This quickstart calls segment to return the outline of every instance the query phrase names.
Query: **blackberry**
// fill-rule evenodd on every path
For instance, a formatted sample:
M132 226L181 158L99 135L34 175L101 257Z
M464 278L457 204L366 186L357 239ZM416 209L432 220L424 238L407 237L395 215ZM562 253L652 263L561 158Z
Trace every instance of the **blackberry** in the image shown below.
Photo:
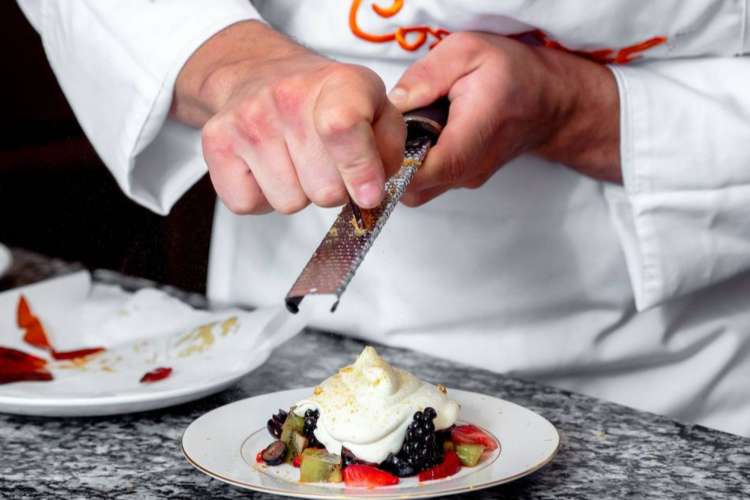
M395 455L391 453L388 456L385 461L380 464L380 468L381 468L399 477L408 477L416 475L418 471L405 459L400 457L401 453Z
M412 421L407 428L406 437L402 447L397 454L390 454L381 465L382 468L400 477L405 477L414 475L421 471L439 464L443 457L442 440L438 440L433 421L436 415L434 408L428 407L422 412L416 412Z
M314 434L319 416L319 410L309 409L305 411L304 418L303 434L308 440L308 446L311 447L323 448L323 446L316 438Z
M272 436L277 439L280 439L281 433L281 428L288 415L286 411L279 409L278 413L274 414L267 422L267 429Z
M378 465L377 463L373 463L361 460L350 450L346 447L342 447L341 454L341 468L343 469L350 465L356 464L367 465L377 467Z
M345 447L342 447L341 454L341 465L342 469L350 465L355 464L362 463L350 450Z
M451 436L452 432L456 425L453 425L448 428L442 430L436 431L436 437L437 445L442 449L445 442L451 440Z

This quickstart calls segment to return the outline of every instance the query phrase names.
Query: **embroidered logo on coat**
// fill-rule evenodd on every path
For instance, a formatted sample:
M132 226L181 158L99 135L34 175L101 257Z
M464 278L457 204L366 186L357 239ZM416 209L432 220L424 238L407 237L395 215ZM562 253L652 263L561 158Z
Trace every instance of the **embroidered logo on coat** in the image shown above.
M415 51L422 47L427 41L431 41L430 48L437 44L444 36L450 34L447 30L423 25L417 25L398 27L392 33L377 34L369 33L360 28L357 20L357 16L362 0L353 0L351 6L349 14L349 26L353 34L359 38L372 43L386 43L396 41L402 49L409 51ZM373 11L381 17L388 18L395 16L402 8L405 0L393 0L391 5L387 7L382 7L377 4L372 4Z
M373 43L384 43L397 42L402 49L409 51L416 51L430 40L430 49L451 33L443 28L424 25L410 25L397 27L393 32L377 34L367 32L360 27L357 18L363 0L353 0L349 12L349 26L352 33L360 39ZM606 64L626 64L638 58L646 51L654 47L666 43L667 38L663 36L656 36L620 49L605 48L589 51L571 49L551 38L540 29L510 36L517 40L558 50L562 50L594 61ZM383 7L376 3L371 4L372 10L379 16L383 18L390 18L399 13L403 7L405 0L392 0L391 6Z

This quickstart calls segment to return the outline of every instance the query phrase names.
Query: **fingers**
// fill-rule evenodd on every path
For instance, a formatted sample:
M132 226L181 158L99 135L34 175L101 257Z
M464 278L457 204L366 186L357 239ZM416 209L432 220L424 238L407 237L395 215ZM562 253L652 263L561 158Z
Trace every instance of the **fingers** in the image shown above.
M388 100L385 105L382 113L373 125L373 129L377 148L380 153L386 176L389 177L396 173L400 168L403 160L404 147L406 136L406 127L402 113Z
M265 141L262 147L248 148L240 147L240 156L250 168L259 187L274 210L283 214L293 214L303 209L309 204L309 200L302 187L298 178L285 143L282 137Z
M203 134L203 142L204 156L208 166L210 177L218 196L232 212L240 214L260 214L272 211L271 205L269 204L245 161L230 151L217 134L207 127Z
M420 168L410 186L410 191L416 192L442 185L461 187L467 182L485 173L494 167L495 155L491 153L491 142L497 140L488 136L494 129L495 125L489 122L488 114L482 112L481 107L474 102L470 95L461 95L452 102L447 123L436 144L430 151L424 163Z
M403 195L400 201L405 205L414 208L425 204L451 189L450 187L446 186L437 187L418 192L408 192Z
M447 37L424 57L410 66L389 94L391 100L401 112L404 112L431 104L440 97L448 95L455 83L479 67L481 51L481 39L474 36L468 36L463 33L456 33Z
M457 33L446 38L424 57L409 67L389 95L397 108L403 112L430 104L442 96L448 96L451 102L447 124L410 186L405 204L412 206L423 204L453 187L460 187L469 179L474 179L481 164L487 161L482 155L487 149L486 131L493 130L488 122L486 109L473 95L472 76L480 69L485 42L479 36Z
M309 75L297 75L258 87L248 87L247 92L232 99L226 107L205 125L203 136L204 153L217 193L232 210L239 213L259 213L271 209L290 215L302 209L310 202L326 207L342 204L350 197L363 208L373 208L382 201L386 176L399 168L404 145L405 128L402 115L387 99L382 81L368 69L339 64L333 71L313 72Z
M315 134L309 134L305 140L294 135L287 136L287 143L290 157L295 169L301 186L308 199L313 203L322 207L332 207L344 204L348 199L346 188L334 164L325 147Z
M371 76L360 71L348 71L339 73L325 82L316 102L313 114L317 133L336 167L352 199L362 208L373 208L382 201L386 176L377 141L383 143L388 135L381 131L377 140L372 125L380 120L391 121L394 113L385 114L387 101L382 83L374 74Z

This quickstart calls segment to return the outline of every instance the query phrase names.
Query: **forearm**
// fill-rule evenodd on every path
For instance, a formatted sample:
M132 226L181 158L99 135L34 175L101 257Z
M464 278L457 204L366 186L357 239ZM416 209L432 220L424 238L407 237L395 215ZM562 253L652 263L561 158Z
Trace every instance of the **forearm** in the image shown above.
M244 21L229 26L206 41L190 58L183 67L177 78L170 115L177 120L195 127L202 127L226 102L239 80L250 72L260 76L263 70L275 60L299 53L305 53L307 50L262 22L256 21Z
M622 183L622 175L620 161L620 122L619 99L616 82L610 70L604 66L557 50L541 48L536 50L548 68L553 92L560 94L558 101L566 104L560 108L560 125L545 143L534 151L541 156L566 165L585 175L604 181Z

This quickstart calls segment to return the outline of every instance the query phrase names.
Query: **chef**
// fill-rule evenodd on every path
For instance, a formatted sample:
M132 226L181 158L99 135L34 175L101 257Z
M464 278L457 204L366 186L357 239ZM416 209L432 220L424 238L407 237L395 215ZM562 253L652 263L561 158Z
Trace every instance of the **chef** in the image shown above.
M162 215L208 170L217 195L208 289L212 300L253 305L279 304L349 195L362 208L375 207L383 198L383 182L400 165L404 136L401 113L447 95L452 103L447 126L426 162L345 294L337 313L315 313L311 325L548 383L680 419L750 436L750 58L750 9L746 1L615 0L609 2L508 0L504 1L373 0L20 0L21 6L42 37L49 60L85 132L127 196Z

